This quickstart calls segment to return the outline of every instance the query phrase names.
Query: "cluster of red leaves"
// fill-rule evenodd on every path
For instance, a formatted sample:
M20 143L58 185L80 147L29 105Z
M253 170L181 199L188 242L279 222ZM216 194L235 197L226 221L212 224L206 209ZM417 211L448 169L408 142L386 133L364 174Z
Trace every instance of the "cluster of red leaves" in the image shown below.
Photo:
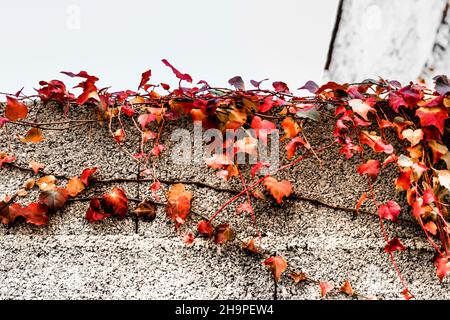
M36 180L33 178L28 179L24 184L21 189L17 191L15 195L11 197L6 197L0 204L0 215L1 223L10 225L15 222L17 218L22 217L28 223L40 226L48 223L48 214L62 209L65 205L69 198L74 198L88 186L89 182L89 177L96 171L96 167L91 169L86 169L82 172L81 177L74 177L69 180L65 187L57 186L57 179L51 175L46 175ZM14 201L17 197L24 197L36 187L39 189L38 201L30 203L26 206ZM31 161L29 165L33 172L37 175L40 170L44 168L43 164Z
M423 228L428 240L437 250L437 259L448 258L450 242L450 229L446 219L449 212L448 208L450 156L448 148L448 124L450 105L450 88L447 76L435 77L436 84L434 92L423 85L412 84L402 87L398 82L381 80L377 82L363 83L357 86L341 85L329 83L317 91L326 100L341 100L335 111L337 118L334 135L342 147L340 152L348 158L360 153L363 159L368 149L386 156L382 164L376 159L365 160L357 169L358 173L374 180L387 165L395 165L399 173L394 183L397 190L406 192L406 198L414 217ZM402 208L393 200L378 206L378 212L381 219L397 222ZM398 238L387 239L385 251L390 254L395 251L406 249ZM440 240L441 248L436 245L434 237ZM400 144L405 148L394 148L393 143ZM447 272L438 270L441 279ZM398 137L389 144L388 137Z
M448 272L450 229L447 222L450 184L450 154L448 149L450 94L449 79L445 76L436 77L434 91L421 84L409 84L403 87L397 81L369 80L359 84L339 84L332 82L319 86L310 80L298 90L308 90L313 96L297 98L286 84L280 81L273 82L271 89L260 89L265 80L249 82L257 89L247 90L243 79L237 75L228 81L235 89L213 88L204 79L186 88L182 83L193 83L192 76L180 71L167 61L163 62L179 80L179 87L172 89L165 83L151 84L151 70L143 71L137 91L127 90L111 93L106 88L98 89L96 84L99 79L83 71L77 73L62 72L66 75L83 80L74 87L82 90L77 96L68 91L65 84L59 80L41 81L37 91L42 103L52 102L65 106L94 105L99 121L108 120L113 139L120 145L126 140L128 129L124 127L121 116L130 118L141 133L141 152L132 156L137 160L144 160L144 175L153 172L146 165L148 160L161 154L166 147L158 141L164 122L176 120L183 116L190 116L193 121L202 123L204 128L216 128L222 131L244 129L247 135L224 140L219 149L224 152L212 156L206 163L224 180L240 178L249 200L238 207L238 212L254 213L249 196L264 198L263 192L254 186L246 189L241 167L235 162L239 153L254 155L258 153L258 146L267 144L267 136L280 126L284 132L286 159L290 161L297 154L316 153L303 134L304 121L319 121L323 106L332 104L335 108L336 123L333 136L341 146L340 152L348 159L357 154L363 159L356 172L367 177L372 199L376 205L382 226L385 220L397 222L402 208L391 199L384 204L377 204L371 184L388 165L395 165L399 173L394 187L405 192L413 216L417 219L437 253L436 265L438 277L442 279ZM11 223L18 215L35 224L42 212L59 209L69 197L76 197L88 184L88 177L96 171L88 169L81 176L72 178L65 188L58 188L53 181L37 182L43 193L33 206L21 207L10 199L3 201L1 215L4 222ZM121 188L115 188L110 192L91 201L86 217L91 222L113 215L124 218L128 211L128 200ZM171 186L167 194L167 216L179 228L189 216L192 194L180 184ZM8 96L4 114L0 119L0 127L26 119L29 108L22 102L24 98L19 93ZM214 239L215 243L223 243L233 238L233 231L228 224L212 226L212 219L199 221L197 231L201 236ZM258 180L279 204L293 193L292 183L286 180L279 181L272 175ZM142 201L135 210L136 215L154 219L155 209L152 201ZM42 129L34 125L20 140L25 143L38 142L43 139ZM284 259L272 257L265 262L273 271L277 279L282 273ZM389 239L385 233L386 242L385 251L390 253L406 249L398 238ZM259 162L250 169L252 180L270 163ZM15 161L14 156L3 153L0 157L0 165ZM160 185L155 176L155 181L150 188L156 201ZM355 206L358 211L368 196L365 192ZM191 244L195 236L190 232L184 240ZM163 95L156 91L160 87L168 93ZM37 173L41 168L35 164L31 167ZM394 147L400 143L406 144L405 149ZM324 283L323 292L327 292L330 288ZM372 153L377 154L377 159L369 159ZM35 212L36 219L30 218L30 212ZM249 244L246 249L251 251L255 247Z

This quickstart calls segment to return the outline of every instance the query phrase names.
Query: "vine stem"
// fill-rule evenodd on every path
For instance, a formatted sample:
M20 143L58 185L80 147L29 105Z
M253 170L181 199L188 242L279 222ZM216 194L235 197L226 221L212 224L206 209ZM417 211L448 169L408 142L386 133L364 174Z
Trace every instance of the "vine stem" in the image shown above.
M410 291L396 262L394 257L393 252L388 252L392 264L400 281L406 292L410 294L413 299L415 297L414 296ZM377 210L378 213L379 211L379 207L376 198L371 179L367 174L367 178L370 191L373 202ZM387 233L385 229L384 223L380 214L379 212L378 214L380 224L380 228L384 237L386 244L389 244L389 239Z
M260 230L259 229L256 219L255 213L252 205L249 191L246 192L247 198L247 202L249 206L251 217L253 221L255 226L255 230L257 231L258 237L260 244L261 244L262 239ZM241 171L238 167L238 171L243 188L246 189L246 184L245 179Z
M377 213L369 211L335 205L328 203L323 200L311 197L312 196L305 196L295 193L290 196L291 199L309 202L315 205L323 206L331 209L357 214L377 215ZM242 190L231 189L229 188L223 188L200 181L182 180L162 179L158 179L159 182L170 185L175 184L180 184L194 185L198 187L208 188L220 192L225 192L233 194L239 194ZM98 179L91 178L91 183L94 184L127 183L148 182L154 182L154 178L146 179L126 178ZM51 172L39 171L38 175L42 176L51 175L59 179L70 180L72 177ZM11 167L23 171L35 173L31 168L23 167L13 163L4 163L4 167Z
M286 169L290 167L295 165L310 155L310 153L306 154L308 155L303 155L299 157L293 161L287 164L282 166L276 170L272 173L266 175L255 182L230 199L219 208L211 217L208 221L208 223L211 223L214 218L223 210L229 205L232 203L244 194L250 190L251 190L258 186L259 184L272 175L276 174L278 172ZM317 152L321 152L327 149L335 144L335 142L334 142L330 144L317 150Z

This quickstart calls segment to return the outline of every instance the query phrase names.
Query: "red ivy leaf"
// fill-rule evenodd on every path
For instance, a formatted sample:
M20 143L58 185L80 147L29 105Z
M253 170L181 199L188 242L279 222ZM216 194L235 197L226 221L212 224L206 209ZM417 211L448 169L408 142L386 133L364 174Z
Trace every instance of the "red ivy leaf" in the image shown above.
M262 113L264 113L272 109L275 105L275 100L274 102L272 96L267 96L269 97L264 98L264 100L263 104L260 105L258 111Z
M142 129L145 130L145 129L148 124L149 123L155 121L157 118L157 116L153 114L143 114L139 115L138 120L139 124L140 124Z
M240 90L244 91L245 90L245 86L244 82L240 76L236 76L230 79L229 79L228 83L234 87L235 87L236 90Z
M198 232L202 235L206 236L207 238L211 238L212 234L214 233L214 229L209 222L205 220L201 220L198 224Z
M289 160L293 157L298 146L305 146L308 150L310 147L309 143L305 142L301 137L297 136L298 137L293 138L286 146L285 148L287 152L287 159Z
M279 81L275 81L277 82L273 82L272 84L275 90L278 92L290 93L288 86L287 87L286 83Z
M103 195L102 200L103 207L105 212L112 215L116 215L123 219L128 211L128 200L125 193L123 189L116 187L114 187L111 192Z
M143 72L141 78L140 85L139 83L138 90L139 90L148 82L151 76L151 70L146 70L148 71Z
M288 265L287 264L286 260L281 256L275 256L267 258L264 262L264 265L268 266L271 270L276 281L278 282L280 278L282 273L286 270Z
M446 257L440 256L435 260L436 270L436 274L440 281L441 282L442 282L444 277L450 272L450 263L448 258Z
M324 282L320 281L319 284L321 296L323 298L332 290L334 289L334 284L330 282Z
M233 239L234 237L234 232L230 225L228 224L219 224L215 229L215 233L214 242L217 244L223 244Z
M379 172L380 166L380 162L377 160L368 160L367 162L363 164L358 167L357 172L361 175L366 174L371 177L374 178L376 178Z
M39 195L39 202L46 205L49 209L55 211L60 209L63 208L68 198L68 193L66 189L60 188L55 188L55 189L44 191Z
M101 208L101 206L100 202L98 198L95 198L91 199L89 207L86 213L85 217L89 222L93 222L105 219L105 218L110 216L111 215L105 213Z
M407 107L412 108L414 108L423 97L423 87L416 85L412 84L402 88L398 91L403 97L405 101Z
M9 119L11 121L15 121L23 119L27 117L28 113L28 109L26 105L20 102L16 99L12 97L7 96L7 103L6 107L4 111L5 117Z
M392 238L385 247L384 251L388 253L391 253L397 251L403 251L407 249L403 246L403 245L398 238Z
M74 77L79 77L84 78L91 81L95 82L99 80L99 78L98 77L89 75L86 71L80 71L80 72L76 74L72 72L62 71L61 72L61 73L73 78Z
M270 167L270 164L265 162L258 161L251 169L251 175L253 180L254 178L256 173L262 169L264 167Z
M398 94L391 92L388 99L389 104L395 112L398 112L400 106L405 106L406 104L406 103L402 96Z
M170 67L178 79L179 78L180 80L184 80L190 83L192 83L192 79L190 75L185 73L185 74L182 73L172 66L166 59L162 59L162 61L166 66Z
M15 203L9 206L9 223L13 223L16 218L20 216L24 218L27 223L33 224L39 226L44 225L48 222L48 218L47 214L49 209L46 205L39 203L30 203L27 207L23 207L19 204Z
M250 83L255 87L259 89L262 82L269 80L270 79L265 78L267 79L260 80L262 81L250 80Z
M135 113L135 111L131 106L127 105L122 105L121 108L121 112L128 116L128 117L132 117Z
M305 89L309 91L310 93L315 94L319 88L319 86L313 81L307 81L302 87L298 88L298 90L302 90Z
M448 119L448 112L445 108L437 107L430 107L432 108L425 107L421 107L416 110L416 115L420 120L420 124L423 126L433 126L437 128L442 135L444 132L445 120Z
M97 171L97 167L92 167L94 168L88 168L84 169L80 177L80 179L86 187L87 186L89 185L89 180L91 175L92 175Z
M256 137L258 137L263 143L267 144L267 135L271 134L272 132L276 131L276 125L272 122L268 120L263 120L258 116L254 116L251 123L251 127L255 130Z
M394 222L398 222L398 216L400 213L401 208L400 207L395 201L390 200L385 204L379 206L378 211L380 217L384 219L390 220Z

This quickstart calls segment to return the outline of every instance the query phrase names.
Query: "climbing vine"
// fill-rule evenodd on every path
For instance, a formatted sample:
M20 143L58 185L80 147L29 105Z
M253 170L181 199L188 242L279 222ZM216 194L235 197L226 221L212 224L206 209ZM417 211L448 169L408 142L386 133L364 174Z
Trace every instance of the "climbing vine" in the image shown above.
M238 237L229 223L216 224L215 219L226 208L240 199L244 201L236 209L238 213L247 213L252 219L259 237L242 243L243 250L264 258L264 264L270 268L276 281L290 268L282 256L271 256L258 245L261 240L253 203L270 195L279 205L289 196L335 209L359 213L363 201L372 201L379 219L380 229L385 242L384 250L389 256L399 279L404 288L402 292L406 300L413 297L396 263L395 254L406 249L399 238L388 233L385 223L400 223L399 214L412 215L436 253L434 261L437 276L441 282L450 271L450 227L448 222L450 181L449 125L450 85L447 76L436 76L434 88L429 88L423 83L402 85L398 82L383 79L341 84L330 82L320 86L310 80L298 89L301 94L295 95L284 82L249 81L253 88L247 88L242 78L237 76L229 80L230 87L213 87L203 80L194 85L191 75L181 72L164 59L163 63L172 70L179 82L175 89L164 83L151 84L151 70L143 72L137 91L109 92L109 88L98 88L96 84L99 79L83 71L77 73L61 72L69 77L82 79L76 87L82 91L78 96L70 92L61 80L40 81L36 95L26 96L20 91L14 94L1 93L7 97L0 118L0 126L9 140L8 126L24 127L24 133L16 138L25 143L38 143L45 139L46 130L65 130L89 124L106 128L119 149L139 165L140 173L137 179L120 178L107 180L101 179L97 167L87 168L74 178L45 171L45 164L31 161L26 168L15 163L16 157L11 149L0 152L0 166L34 172L37 177L28 179L16 193L5 197L0 204L0 217L3 224L10 226L20 220L36 225L46 225L50 214L75 201L89 201L84 218L93 223L114 216L121 220L130 214L151 221L155 218L157 205L166 207L167 218L172 221L177 229L195 214L199 220L197 228L181 236L188 246L197 238L212 239L218 246ZM214 146L216 151L204 164L217 172L218 179L236 179L242 185L241 189L221 189L202 182L160 180L158 176L156 159L168 149L161 137L167 124L182 118L190 118L205 129L214 128L221 131L225 139ZM277 180L275 173L288 170L308 157L315 157L320 162L320 153L336 145L340 146L340 154L347 159L359 156L360 164L355 170L367 178L368 192L361 195L359 201L346 207L336 207L321 200L307 198L295 193L291 180ZM279 129L284 133L281 139L285 141L286 162L271 171L271 163L259 161L251 165L237 161L240 154L257 155L261 146L268 146L268 136ZM214 188L232 193L232 197L214 212L197 213L191 210L192 192L185 189L187 183ZM58 106L63 114L71 109L90 108L95 115L95 119L66 119L62 121L40 122L30 119L29 111L32 105L39 106L37 112L50 105ZM94 184L111 184L136 180L147 184L152 195L145 199L129 198L122 188L114 187L107 193L91 198L84 198L79 195ZM377 200L373 182L390 166L394 166L398 173L392 188L405 193L407 208L392 200L382 203ZM331 114L335 119L334 131L329 133L331 144L316 146L309 143L305 126L306 121L320 124L321 116ZM302 272L291 270L290 275L294 282L312 281L318 283L323 297L335 288L332 283L314 280ZM125 142L131 129L140 133L139 152L135 153L127 149ZM33 187L40 190L38 199L26 205L20 204L16 199L28 196ZM338 290L349 295L356 295L347 279ZM166 202L162 202L157 193L163 189L162 184L168 184ZM228 137L225 132L235 132L242 129L245 135Z

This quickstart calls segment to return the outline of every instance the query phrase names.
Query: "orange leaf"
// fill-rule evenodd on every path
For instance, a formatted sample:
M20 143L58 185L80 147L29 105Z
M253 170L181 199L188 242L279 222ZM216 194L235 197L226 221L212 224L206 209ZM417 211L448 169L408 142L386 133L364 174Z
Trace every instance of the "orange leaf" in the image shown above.
M284 118L281 125L284 130L285 134L283 138L292 138L296 136L300 131L300 128L297 122L290 117L285 117L287 118Z
M265 187L271 194L275 199L278 204L282 204L283 197L287 197L291 194L293 189L292 185L289 181L285 180L279 181L273 177L269 177L264 180L264 185Z
M44 138L42 134L42 130L38 128L31 128L27 133L25 137L20 138L21 141L25 143L37 143L43 140L44 140Z
M39 189L43 191L52 190L56 188L55 182L56 184L56 179L54 176L50 175L40 178L37 182L36 182L39 187Z
M7 105L4 112L6 118L7 118L12 121L15 121L20 120L26 118L28 113L28 109L26 105L18 101L17 99L7 96Z
M409 290L405 288L402 292L403 295L406 300L410 300L410 299L414 298L414 296Z
M292 272L290 275L290 276L293 280L295 284L308 280L308 276L303 272Z
M177 227L185 222L187 216L190 211L190 204L192 197L192 193L185 190L184 184L173 184L170 188L167 194L168 205L167 210L167 214L170 219L175 222Z
M358 212L360 208L363 203L367 198L367 193L363 193L359 200L358 201L355 207L355 208Z
M349 280L347 278L342 286L341 285L340 291L350 296L351 296L355 293L354 292L351 285Z
M85 189L85 187L82 181L77 177L72 177L67 184L66 188L70 196L73 197L77 196L79 193Z
M282 273L287 269L287 263L283 257L281 256L272 256L274 257L270 257L264 261L264 265L268 266L271 270L276 281L278 282L280 278Z
M39 171L41 169L45 167L45 164L39 163L33 160L31 161L30 161L29 165L33 170L33 171L36 175Z
M242 248L252 253L258 254L259 252L258 248L255 246L253 238L247 242L243 242L242 244Z
M436 224L432 221L427 222L424 226L424 228L425 230L433 235L436 235L437 233L437 228Z

